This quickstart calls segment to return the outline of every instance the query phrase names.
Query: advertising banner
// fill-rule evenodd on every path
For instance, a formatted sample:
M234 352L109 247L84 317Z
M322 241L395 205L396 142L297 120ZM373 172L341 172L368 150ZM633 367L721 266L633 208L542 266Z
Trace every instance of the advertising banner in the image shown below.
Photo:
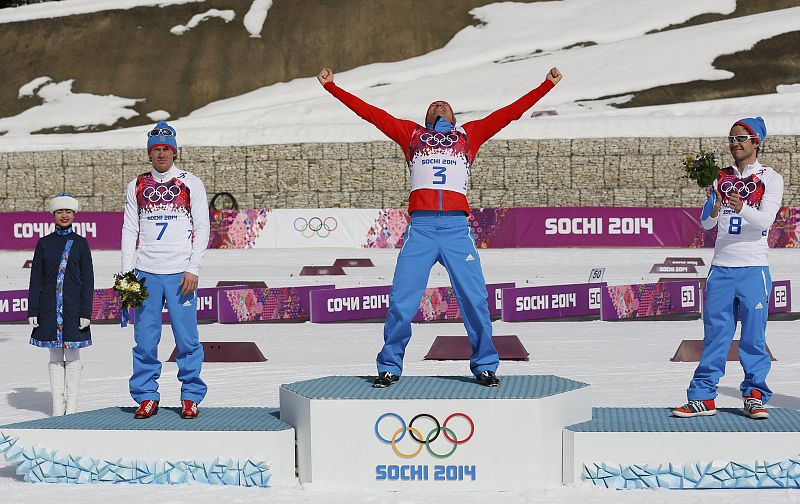
M687 247L691 245L694 232L700 228L696 209L633 207L543 207L539 208L514 208L507 211L502 222L496 223L497 229L494 235L484 239L487 247L578 247L582 246L601 247Z
M701 309L700 281L694 280L662 283L655 283L609 286L602 288L602 299L601 316L602 320L615 320L628 319L685 313L700 313Z
M363 245L370 230L374 226L379 209L339 208L329 209L275 209L270 212L268 225L255 241L255 248L306 248L329 247L358 247Z
M575 284L513 288L503 289L502 320L511 322L558 318L577 317L599 317L601 306L601 290L606 286L605 282L595 284Z
M0 249L7 250L28 250L33 251L38 239L53 232L55 225L53 216L47 212L0 212ZM120 250L123 212L76 212L73 227L76 233L86 238L91 249Z
M316 285L312 286L286 287L282 288L219 288L217 292L218 322L223 323L233 323L286 320L308 320L310 311L309 292L316 290L334 289L334 285Z
M391 286L372 286L364 287L311 291L311 322L322 323L355 320L385 319L388 312ZM440 320L461 320L460 313L455 294L451 287L434 287L425 289L419 310L411 321L417 322ZM496 317L500 315L503 288L514 287L513 283L487 284L490 316Z
M0 291L0 322L22 321L27 320L28 314L28 290L13 290L11 291Z
M706 248L715 246L716 228L705 232L698 220L699 208L604 207L535 207L531 208L479 208L470 210L469 223L479 248L601 247L649 247ZM305 248L328 247L369 248L401 248L409 217L404 209L331 208L327 209L278 209L210 210L211 231L208 248ZM51 232L54 225L52 217L47 212L0 212L0 250L33 250L37 239ZM119 249L123 212L79 212L76 216L75 231L87 238L92 249ZM794 231L800 227L800 207L786 207L781 209L768 234L768 245L773 248L800 248L800 235ZM690 263L668 261L664 264L685 265ZM690 260L698 258L673 258Z
M15 290L13 291L0 291L0 322L19 321L26 320L28 311L28 290ZM118 296L112 288L106 289L94 289L93 306L91 318L92 321L111 321L120 319L120 301Z
M692 265L671 264L663 263L658 264L654 264L651 268L649 273L654 274L688 274L697 273L696 266Z

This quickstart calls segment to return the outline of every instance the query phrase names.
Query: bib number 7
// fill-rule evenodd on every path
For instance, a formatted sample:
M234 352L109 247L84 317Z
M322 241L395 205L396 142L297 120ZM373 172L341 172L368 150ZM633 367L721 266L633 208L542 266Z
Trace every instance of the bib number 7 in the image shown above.
M161 227L161 229L156 239L157 240L161 240L162 237L169 223L165 222L158 222L154 225Z

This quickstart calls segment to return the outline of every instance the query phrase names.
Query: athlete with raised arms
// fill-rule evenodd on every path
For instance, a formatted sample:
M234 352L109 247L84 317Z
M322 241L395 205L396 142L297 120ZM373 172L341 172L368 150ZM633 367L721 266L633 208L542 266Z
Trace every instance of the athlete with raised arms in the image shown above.
M402 148L410 173L411 188L408 211L411 217L397 261L390 297L390 305L384 328L384 345L377 357L378 375L372 386L379 388L387 387L398 380L402 372L404 351L411 336L411 320L418 310L432 266L438 261L448 271L472 348L470 368L479 383L486 386L499 386L499 380L495 373L499 363L499 357L491 339L492 331L484 276L467 217L471 211L466 196L471 166L481 145L530 108L559 82L562 76L557 68L552 68L540 85L511 104L494 112L483 119L468 122L458 128L452 107L446 101L434 101L427 109L424 126L409 120L399 119L343 90L334 83L334 73L328 68L322 68L317 77L325 89L363 119L371 123Z

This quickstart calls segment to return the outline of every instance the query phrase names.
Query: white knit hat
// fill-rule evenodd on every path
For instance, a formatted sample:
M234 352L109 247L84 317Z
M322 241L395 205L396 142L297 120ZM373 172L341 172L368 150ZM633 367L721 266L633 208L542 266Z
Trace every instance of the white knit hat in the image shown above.
M58 210L65 209L71 210L77 212L80 207L79 202L71 194L63 192L56 195L49 200L48 207L51 214Z

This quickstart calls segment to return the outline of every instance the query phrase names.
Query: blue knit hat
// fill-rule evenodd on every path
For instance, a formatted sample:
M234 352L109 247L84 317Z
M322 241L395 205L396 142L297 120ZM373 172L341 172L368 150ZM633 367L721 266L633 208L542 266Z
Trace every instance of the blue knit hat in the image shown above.
M733 126L739 125L745 128L749 134L757 137L759 146L762 145L767 135L765 123L762 117L759 116L754 118L744 118L737 121Z
M148 155L152 149L157 146L165 146L171 149L176 155L178 148L175 129L166 122L162 120L157 123L153 129L147 132L148 137L147 146Z

